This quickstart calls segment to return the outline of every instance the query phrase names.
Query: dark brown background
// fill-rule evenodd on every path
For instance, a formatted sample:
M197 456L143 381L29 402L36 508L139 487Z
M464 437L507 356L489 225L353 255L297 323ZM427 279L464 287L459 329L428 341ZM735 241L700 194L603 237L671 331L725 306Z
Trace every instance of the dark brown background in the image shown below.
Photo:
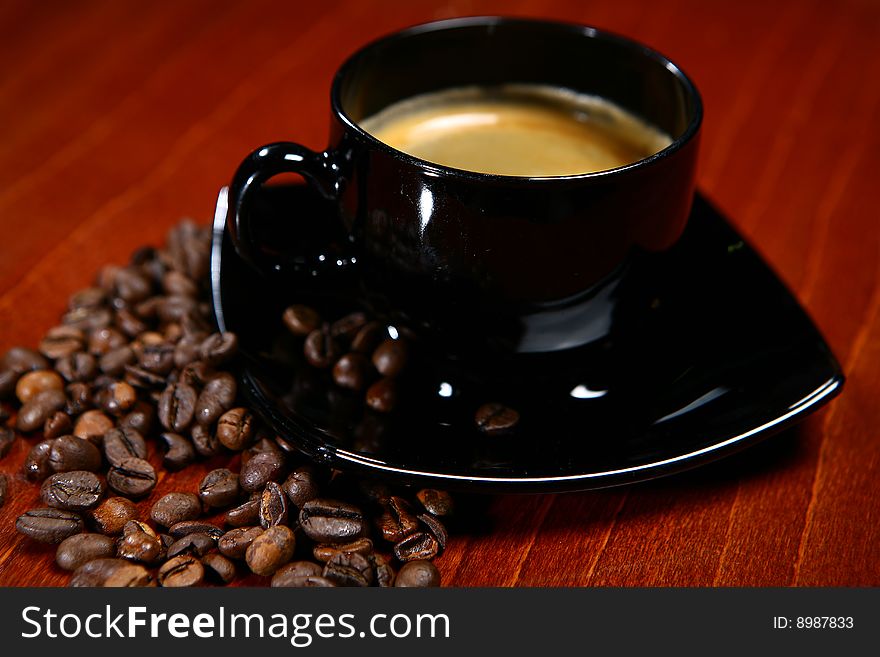
M105 261L123 261L138 244L161 242L168 226L186 214L207 223L218 190L250 148L268 141L295 138L316 149L326 145L329 80L342 58L371 38L412 23L457 15L499 13L553 17L592 24L643 40L669 55L691 74L704 94L706 117L699 185L769 259L815 318L850 377L843 396L798 428L726 462L654 484L596 493L492 498L483 531L456 537L438 563L448 585L879 585L880 577L880 218L875 203L880 166L880 3L865 1L743 0L727 3L702 0L624 1L387 2L154 1L0 2L0 351L16 343L32 344L57 320L69 293L87 284ZM15 478L12 499L0 512L0 584L61 584L66 577L51 564L52 549L37 547L12 532L13 519L36 500L36 489ZM201 471L164 478L158 491L195 486ZM0 469L16 474L28 444L22 440Z

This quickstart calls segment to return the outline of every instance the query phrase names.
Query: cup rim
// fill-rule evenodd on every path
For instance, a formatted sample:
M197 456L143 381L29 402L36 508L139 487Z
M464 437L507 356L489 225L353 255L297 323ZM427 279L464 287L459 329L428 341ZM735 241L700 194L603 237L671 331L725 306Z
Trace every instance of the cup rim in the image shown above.
M447 19L419 24L393 32L369 42L349 56L338 69L331 86L331 109L344 125L359 137L380 150L424 171L429 175L457 178L475 181L502 183L535 183L539 184L608 179L650 166L671 156L692 140L699 130L703 117L703 103L697 87L683 69L662 53L634 39L591 26L576 23L542 19L489 15ZM679 80L693 104L694 112L685 130L666 147L649 156L623 166L593 172L556 176L526 176L497 174L466 170L432 162L412 155L388 145L367 132L344 110L341 99L342 85L356 62L373 50L384 46L391 42L427 33L472 26L496 26L503 24L541 25L615 43L637 51L659 63Z

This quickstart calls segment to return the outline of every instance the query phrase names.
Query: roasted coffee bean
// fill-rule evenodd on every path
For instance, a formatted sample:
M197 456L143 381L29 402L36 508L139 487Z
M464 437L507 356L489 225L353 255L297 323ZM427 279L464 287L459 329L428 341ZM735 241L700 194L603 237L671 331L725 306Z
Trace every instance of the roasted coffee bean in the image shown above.
M218 543L218 548L221 554L233 559L244 559L248 548L253 541L264 532L261 527L241 527L230 530L220 537Z
M208 427L203 426L199 424L194 424L191 428L190 434L192 439L192 444L195 450L199 455L207 457L214 456L221 453L222 447L215 433Z
M392 496L384 508L383 512L376 522L378 528L384 540L392 543L396 543L402 540L407 536L419 529L419 521L411 507L403 498Z
M305 465L296 468L288 477L283 484L282 487L291 502L298 508L302 508L305 503L318 497L319 491L314 470L311 466Z
M69 383L90 381L98 374L98 365L96 359L91 354L84 352L78 352L57 360L54 367Z
M57 360L54 367L60 375L67 381L71 383L78 382L83 382L92 380L98 374L98 365L96 360L91 354L84 352L78 352Z
M138 362L140 368L155 375L164 376L170 373L174 366L174 355L175 347L168 343L164 343L153 345L145 345L140 354Z
M89 533L84 533L71 536L63 540L58 546L55 559L58 566L65 570L72 571L92 560L102 558L113 558L116 554L116 542L113 538L101 534Z
M217 422L216 435L219 442L228 449L235 451L240 451L246 448L251 442L254 436L254 418L248 409L240 407L231 409L223 414Z
M103 266L102 266L96 275L96 285L110 295L115 292L114 288L117 275L121 268L120 266L113 264L108 264Z
M255 538L247 548L245 556L246 562L251 571L258 575L270 576L280 567L291 560L295 549L295 535L287 526L279 525L271 527Z
M103 558L90 561L78 568L73 574L68 584L69 587L149 587L155 584L149 571L142 565L131 563L123 559L109 558Z
M168 547L166 555L168 559L184 554L194 555L200 557L206 554L217 546L217 542L210 535L203 533L193 533L176 540Z
M68 511L84 511L96 507L105 493L105 485L94 473L82 470L67 472L60 472L52 475L43 482L40 493L41 499L47 506Z
M395 557L402 562L406 562L416 560L428 560L432 559L438 555L440 548L438 541L428 532L416 532L408 536L396 544L393 549Z
M134 338L141 334L147 330L147 324L140 319L134 312L126 308L122 308L116 311L115 323L117 328L129 338Z
M98 357L125 346L128 342L124 334L115 328L107 327L98 330L92 331L89 336L87 346L90 353Z
M117 545L117 556L124 559L150 564L155 563L164 557L165 548L160 538L150 526L140 521L133 520L126 523L123 529L123 534Z
M227 584L235 578L236 571L234 563L229 559L222 555L215 552L206 555L201 558L201 562L204 568L206 579L215 581L223 584Z
M285 587L291 585L287 582L295 578L319 577L322 576L324 565L308 561L294 561L286 564L277 570L273 576L271 585L274 587Z
M39 345L39 351L46 357L54 360L65 357L82 350L85 344L85 336L82 330L74 327L61 325L50 329Z
M125 382L137 389L148 391L155 391L164 389L167 384L165 377L151 372L143 368L131 365L125 365L124 370L124 378Z
M68 309L73 310L80 308L97 308L103 306L107 299L106 293L103 289L96 287L91 287L82 289L74 293L69 297L68 304Z
M72 421L69 415L63 411L57 411L46 419L43 428L43 434L44 438L51 439L57 438L63 435L68 434L72 431L73 425Z
M119 269L114 280L114 290L116 295L127 303L130 304L136 303L149 297L152 291L152 286L148 278L136 267L125 267Z
M163 465L167 470L176 471L182 469L187 466L195 460L195 450L192 443L186 438L178 434L168 432L160 435L160 440L165 446L167 450L163 458Z
M335 543L346 542L365 535L367 529L365 517L361 510L356 506L340 501L319 498L306 502L301 508L299 516L300 524L305 534L314 541L321 543Z
M380 554L374 553L370 553L365 555L372 567L374 572L376 584L380 587L389 587L393 586L395 578L395 573L390 563L388 558Z
M166 294L170 296L198 297L198 287L194 281L179 271L172 271L165 272L162 278L162 287Z
M332 372L334 382L341 387L353 390L361 390L366 386L370 373L371 367L369 361L365 355L358 353L352 352L341 357L334 366Z
M277 454L283 458L284 453L274 439L263 437L258 440L245 450L241 452L241 462L243 466L254 456L260 453L269 452Z
M373 551L373 544L371 540L367 538L361 538L347 543L329 544L320 544L315 546L313 550L314 557L319 561L325 563L331 559L337 552L355 552L367 556Z
M393 377L399 375L407 363L409 356L409 347L407 342L402 339L394 339L388 338L381 343L373 353L372 358L373 365L382 376Z
M225 333L215 333L208 336L200 346L200 359L212 367L218 367L231 361L237 353L238 347L238 339L235 333L227 332Z
M351 347L352 351L368 355L372 353L376 348L387 336L387 331L384 325L377 321L371 321L364 325L353 338L351 342Z
M243 527L252 526L260 523L260 514L261 498L248 500L248 501L230 510L225 514L224 519L225 524L235 527Z
M202 507L201 501L196 494L182 492L172 492L166 494L154 503L150 512L151 519L158 524L167 528L179 522L196 519L201 515Z
M100 451L90 441L69 435L58 437L53 441L49 454L49 464L54 473L61 473L75 471L84 471L95 472L100 469L102 461Z
M452 514L454 507L452 497L448 492L435 489L421 489L415 495L426 511L436 516L447 516Z
M283 455L273 452L264 452L254 456L242 467L239 478L242 491L253 492L263 489L269 481L279 481L283 477L285 470L285 459Z
M83 308L69 311L62 316L61 323L67 326L83 331L87 338L97 332L109 328L116 332L116 330L113 326L115 316L113 310L106 308L87 309ZM88 349L89 340L87 339L85 346Z
M169 263L172 268L185 274L193 280L202 280L208 272L210 253L210 233L199 229L192 221L187 220L172 228L167 237L167 246Z
M416 587L420 588L429 587L436 587L440 585L440 573L436 567L432 562L425 560L413 560L403 565L397 575L394 582L394 587Z
M93 407L93 400L91 388L88 384L80 382L70 384L66 388L66 392L68 397L68 401L64 411L72 417L75 417L88 411Z
M336 583L324 577L320 576L294 577L289 576L279 577L277 581L274 575L270 586L274 587L295 588L337 587Z
M294 335L304 337L321 326L322 322L321 318L317 311L310 307L302 305L292 305L285 309L282 316L283 321L287 329Z
M173 538L178 539L184 536L194 533L204 533L216 538L218 538L224 534L223 530L213 524L197 520L192 520L188 521L182 521L174 524L168 529L169 533Z
M33 370L22 375L18 380L16 387L16 395L19 401L24 404L34 398L37 394L50 390L63 391L64 387L64 381L58 373L52 370Z
M73 435L79 438L85 439L104 436L107 432L113 429L113 422L109 417L99 410L88 410L79 417L74 426Z
M236 502L240 491L238 475L227 469L214 469L204 477L199 486L199 497L209 507L217 508L229 506Z
M113 314L109 308L79 308L70 311L64 314L61 319L62 324L82 331L87 334L96 331L109 327L113 321Z
M138 401L128 413L119 422L119 429L124 430L132 430L138 432L142 437L152 433L155 424L156 415L154 406L143 401Z
M28 479L32 481L41 481L50 475L53 471L50 462L50 455L54 440L44 440L34 445L29 452L25 460L23 467L23 471Z
M326 331L322 329L317 329L308 334L304 343L304 355L308 363L314 367L322 369L329 367L333 364L340 355L340 349L335 339Z
M104 434L102 445L106 459L113 467L121 464L123 460L130 458L147 459L147 448L145 440L140 433L132 429L115 428Z
M44 370L50 368L50 362L40 353L30 348L17 346L9 349L0 360L0 369L11 371L20 376L23 373L34 370Z
M5 504L9 488L8 481L6 474L0 472L0 508L2 508Z
M357 587L367 587L373 583L374 574L370 562L361 554L354 552L336 552L327 563L323 572L323 577L332 581L338 586Z
M365 400L368 406L374 410L381 413L387 413L393 411L397 404L398 400L398 390L396 382L388 376L377 381L370 386L367 391Z
M95 396L95 401L98 406L107 413L112 416L119 417L125 415L134 405L137 400L137 393L133 386L123 381L111 383L108 387L102 389Z
M136 360L136 355L133 349L129 345L125 345L108 352L100 356L98 363L100 370L106 374L112 376L118 376L122 375L127 365L132 365Z
M502 404L498 403L488 403L480 407L475 414L475 422L478 429L482 432L488 435L502 435L507 434L513 431L518 423L520 417L517 411Z
M270 481L265 486L260 498L259 521L262 528L267 529L273 526L287 524L288 516L287 499L285 494L281 488L277 483Z
M163 333L158 331L144 330L143 332L139 332L132 344L133 348L137 354L139 359L147 347L174 346Z
M205 336L201 334L195 334L193 335L185 335L176 343L173 358L175 367L183 368L199 359L201 345L204 340Z
M330 328L330 335L334 338L342 340L348 343L353 339L361 328L366 325L368 318L363 312L355 312L341 318L333 323Z
M161 423L167 430L179 433L185 430L193 420L196 408L197 395L195 389L185 383L171 384L163 391L158 404L158 416Z
M109 536L115 536L121 534L126 524L130 521L136 519L138 514L137 509L133 502L123 497L109 497L86 514L86 521L89 526L99 533Z
M7 455L11 449L16 439L16 435L14 431L0 425L0 460Z
M17 429L25 434L43 427L48 417L65 407L67 400L64 390L48 389L38 393L27 401L19 410L16 422Z
M0 400L9 399L14 396L15 386L20 375L20 374L10 369L6 369L0 366Z
M420 514L418 518L428 530L433 537L435 538L439 545L440 551L445 550L448 540L448 533L444 525L435 517L429 514Z
M140 318L147 320L154 320L158 317L160 308L165 302L165 297L158 296L154 297L151 297L134 305L133 308L134 313Z
M83 531L83 521L79 515L72 512L54 508L37 508L28 511L16 519L16 531L37 541L47 543L59 543L68 537Z
M222 372L216 374L208 380L198 397L195 407L195 419L200 425L207 426L215 422L219 417L233 406L237 391L237 386L234 377L228 373Z
M203 362L198 360L189 364L180 371L179 377L179 381L187 384L198 390L202 389L215 373Z
M118 464L111 467L107 475L107 481L110 488L120 494L135 498L144 496L150 493L157 483L157 477L155 471L150 463L143 459L131 457L124 459Z

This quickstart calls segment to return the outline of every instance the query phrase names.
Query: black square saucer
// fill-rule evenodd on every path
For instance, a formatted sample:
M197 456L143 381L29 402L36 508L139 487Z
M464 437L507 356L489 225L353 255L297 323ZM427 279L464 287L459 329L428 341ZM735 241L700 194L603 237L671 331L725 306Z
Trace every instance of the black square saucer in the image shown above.
M806 313L760 257L704 198L697 196L685 234L673 250L640 258L622 272L609 301L614 306L602 336L588 345L559 352L520 354L490 368L445 358L422 359L406 383L406 396L396 411L385 416L365 408L361 395L338 388L328 374L305 364L301 340L289 335L281 321L282 310L291 303L310 303L338 316L359 309L357 287L339 280L330 293L302 282L295 286L262 277L243 263L232 249L225 230L225 189L215 215L212 266L213 305L220 329L237 332L243 357L239 383L255 410L282 437L315 460L337 468L437 488L512 492L585 490L642 481L692 468L748 447L798 421L840 393L844 380L841 368ZM303 222L319 222L333 208L301 186L264 187L257 209L276 244L283 244L288 230L303 230ZM522 421L511 436L487 436L475 429L474 410L487 401L500 401L518 410Z

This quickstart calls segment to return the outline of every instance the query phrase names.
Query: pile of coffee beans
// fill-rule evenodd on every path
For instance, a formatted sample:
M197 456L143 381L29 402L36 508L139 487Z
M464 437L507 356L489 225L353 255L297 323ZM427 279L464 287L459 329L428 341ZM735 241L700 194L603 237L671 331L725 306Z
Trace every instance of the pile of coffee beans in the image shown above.
M381 481L357 479L312 463L264 426L238 395L235 372L238 343L235 334L214 332L208 303L210 231L187 221L170 230L165 247L137 249L126 266L107 265L97 275L94 286L73 294L58 326L51 328L36 348L12 347L0 358L0 459L18 439L32 443L18 478L39 486L42 506L24 512L15 522L16 530L36 542L57 544L57 567L72 572L70 586L193 586L205 583L227 584L251 572L275 586L438 586L441 576L431 561L446 549L447 533L444 523L453 512L452 498L444 491L393 489ZM409 342L387 335L387 328L357 312L328 324L308 306L290 306L282 319L291 332L303 338L304 355L312 367L331 368L336 385L364 392L366 405L378 413L391 412L397 400L397 381L406 366ZM209 459L212 468L196 486L155 496L156 482L188 478L172 473ZM0 474L0 506L9 494L9 481Z

